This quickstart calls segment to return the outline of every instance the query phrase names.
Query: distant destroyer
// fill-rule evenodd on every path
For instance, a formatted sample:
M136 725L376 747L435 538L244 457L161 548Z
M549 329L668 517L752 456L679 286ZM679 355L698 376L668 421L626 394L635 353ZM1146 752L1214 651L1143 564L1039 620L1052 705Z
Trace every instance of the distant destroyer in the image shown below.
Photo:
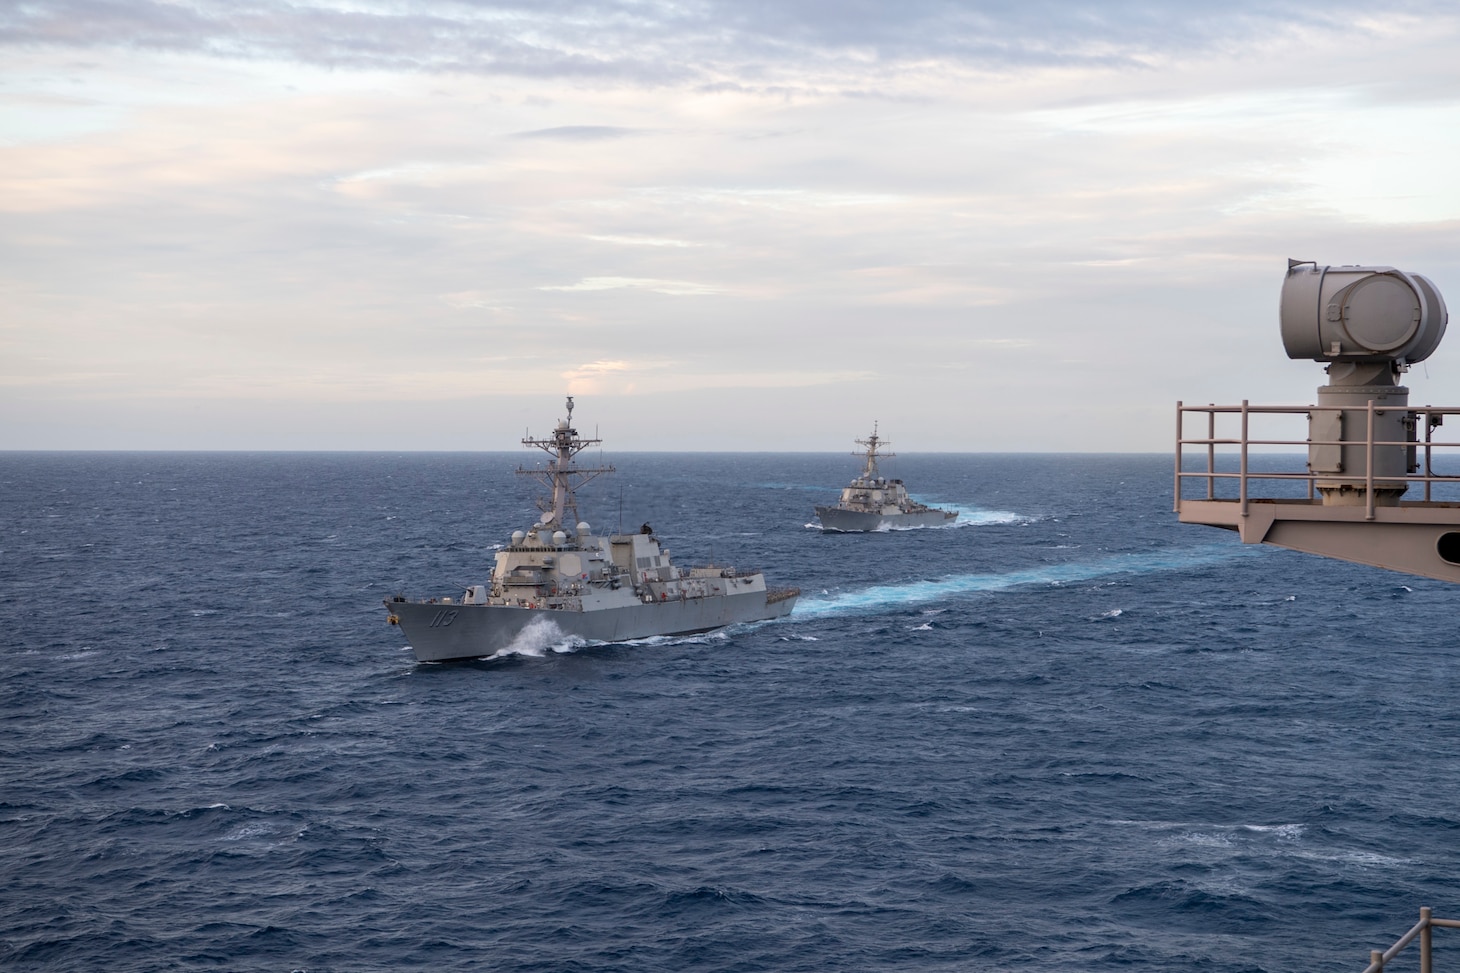
M637 533L595 537L587 523L579 522L574 489L613 468L586 468L575 465L577 453L602 440L581 438L572 426L573 398L567 398L567 418L559 421L550 439L523 438L522 445L544 449L552 458L545 468L520 469L516 472L537 477L552 493L538 504L543 514L531 528L513 532L509 546L499 551L488 583L466 586L463 596L410 600L399 594L385 601L391 623L401 626L419 662L433 662L489 656L507 648L531 624L594 641L612 642L709 631L737 623L764 620L790 614L800 590L767 588L763 573L718 566L683 568L674 566L647 523Z
M846 487L835 505L814 507L824 531L852 532L919 527L943 526L957 519L958 512L931 508L910 499L901 479L888 479L881 476L877 463L879 456L889 457L896 454L878 452L889 443L879 437L874 422L874 432L866 439L856 439L856 443L865 447L865 465L861 474Z

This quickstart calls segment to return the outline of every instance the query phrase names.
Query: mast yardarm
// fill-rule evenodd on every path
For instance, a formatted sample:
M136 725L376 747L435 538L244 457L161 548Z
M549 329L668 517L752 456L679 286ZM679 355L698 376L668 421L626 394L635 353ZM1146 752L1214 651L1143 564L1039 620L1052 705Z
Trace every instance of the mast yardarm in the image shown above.
M567 418L558 421L551 439L533 439L530 433L521 441L523 445L540 448L552 457L547 466L534 468L519 467L516 473L532 476L549 489L552 497L539 499L536 506L544 512L543 523L566 524L569 531L580 521L574 490L600 475L615 472L614 466L592 468L578 467L574 461L577 454L589 446L602 444L599 438L580 438L570 422L574 405L572 395L566 398Z

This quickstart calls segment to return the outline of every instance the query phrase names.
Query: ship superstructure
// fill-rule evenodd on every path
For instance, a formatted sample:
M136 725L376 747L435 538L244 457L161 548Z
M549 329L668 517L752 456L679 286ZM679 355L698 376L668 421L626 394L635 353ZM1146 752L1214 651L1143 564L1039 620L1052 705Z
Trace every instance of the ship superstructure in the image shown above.
M677 567L647 523L634 533L598 536L578 516L575 489L600 475L614 472L613 467L579 467L576 455L601 440L580 437L572 425L573 398L567 398L567 418L558 422L550 439L523 438L522 445L543 449L551 458L545 466L517 470L542 482L549 492L538 504L542 516L530 528L513 532L509 544L497 553L489 582L467 586L462 595L413 600L399 594L385 601L391 621L403 629L418 661L429 662L489 656L511 648L515 640L533 623L566 636L608 642L709 631L737 623L757 621L786 615L793 609L799 589L768 589L763 572L721 566Z

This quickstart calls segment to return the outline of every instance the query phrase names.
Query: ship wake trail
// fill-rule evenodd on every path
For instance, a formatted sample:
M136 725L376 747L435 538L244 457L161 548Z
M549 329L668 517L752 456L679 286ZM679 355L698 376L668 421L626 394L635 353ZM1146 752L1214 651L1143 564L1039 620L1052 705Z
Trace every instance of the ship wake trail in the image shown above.
M1202 567L1260 553L1256 548L1230 544L1214 544L1200 547L1174 549L1113 556L1094 561L1056 565L1043 565L1001 574L966 574L896 585L881 585L858 590L803 599L791 620L853 614L946 601L957 596L997 591L1032 585L1062 585L1122 574L1142 575Z
M943 508L959 512L959 516L948 527L996 526L1007 525L1018 526L1033 523L1036 518L1009 511L989 510L970 505L952 504L945 504Z
M698 644L716 644L730 641L731 635L724 629L718 629L714 631L681 635L657 635L639 639L628 640L620 644L631 646L664 646ZM588 643L592 644L610 644L608 643Z

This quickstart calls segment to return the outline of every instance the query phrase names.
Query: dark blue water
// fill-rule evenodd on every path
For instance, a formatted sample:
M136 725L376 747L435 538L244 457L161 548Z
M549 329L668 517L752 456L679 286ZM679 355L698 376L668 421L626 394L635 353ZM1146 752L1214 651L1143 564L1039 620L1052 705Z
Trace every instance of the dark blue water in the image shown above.
M534 512L514 455L0 455L0 627L5 639L0 694L0 967L9 970L1105 970L1357 970L1412 923L1421 904L1460 915L1456 587L1239 543L1232 534L1175 523L1167 457L899 456L893 468L922 500L960 506L964 527L867 535L824 535L807 527L813 503L833 497L857 465L846 455L611 455L621 472L584 492L581 513L599 528L652 522L678 560L759 566L804 594L791 619L719 634L623 646L533 645L504 660L418 667L379 602L388 593L445 594L483 577L493 546Z

